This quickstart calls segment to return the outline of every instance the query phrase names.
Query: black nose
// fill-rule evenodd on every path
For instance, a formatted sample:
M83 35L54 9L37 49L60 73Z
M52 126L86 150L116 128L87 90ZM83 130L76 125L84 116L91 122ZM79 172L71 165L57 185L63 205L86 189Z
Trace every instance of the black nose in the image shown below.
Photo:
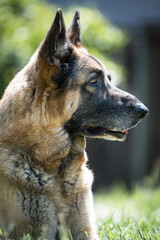
M149 112L149 110L142 104L137 104L135 109L136 111L136 115L137 113L138 117L140 120L144 118Z

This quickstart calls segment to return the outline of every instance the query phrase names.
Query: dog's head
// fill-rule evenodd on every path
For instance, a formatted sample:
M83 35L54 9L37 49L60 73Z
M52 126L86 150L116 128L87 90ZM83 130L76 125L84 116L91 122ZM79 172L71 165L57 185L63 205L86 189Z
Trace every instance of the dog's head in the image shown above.
M52 128L55 126L64 126L70 135L79 135L91 137L102 138L110 140L124 140L127 134L127 130L135 126L138 122L142 120L148 112L148 109L135 97L130 94L119 89L112 85L110 76L107 70L103 64L93 56L89 55L87 51L83 46L81 42L80 29L80 21L79 14L77 11L68 30L66 30L63 17L61 10L58 10L54 20L47 34L38 51L36 63L36 97L44 106L44 118L46 118Z

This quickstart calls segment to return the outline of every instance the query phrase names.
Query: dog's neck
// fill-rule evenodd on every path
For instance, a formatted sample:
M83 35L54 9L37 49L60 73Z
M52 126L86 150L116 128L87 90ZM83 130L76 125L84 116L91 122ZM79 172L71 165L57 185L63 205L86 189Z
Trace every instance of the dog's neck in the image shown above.
M73 163L72 159L76 160L76 166L81 166L87 160L85 152L86 142L84 136L70 136L66 130L62 127L57 127L59 128L54 128L47 131L40 129L33 130L29 131L24 134L24 138L17 138L15 142L17 142L18 148L20 147L29 157L36 160L35 162L40 165L48 171L53 172L62 171L66 164L71 166Z
M19 135L18 130L16 135L14 135L14 147L12 142L10 142L10 137L7 135L2 137L4 148L6 144L6 146L12 149L12 151L21 152L28 156L28 157L33 159L36 164L43 166L43 168L50 172L54 172L63 171L66 165L71 167L72 164L77 164L75 165L81 167L86 160L87 160L85 152L86 142L84 137L80 136L70 136L67 132L62 126L58 128L54 128L47 131L40 129L31 129L27 131L21 132L21 135ZM76 163L75 161L76 158Z
M82 165L86 160L86 156L85 152L86 142L84 137L80 136L72 136L74 137L69 136L65 129L63 128L62 128L55 132L55 129L53 129L54 133L52 136L51 133L52 132L41 135L41 141L36 144L33 144L32 150L30 149L34 158L48 171L62 171L63 173L63 168L65 168L66 164L68 165L72 165L73 163L72 159L77 159L77 166L82 166Z

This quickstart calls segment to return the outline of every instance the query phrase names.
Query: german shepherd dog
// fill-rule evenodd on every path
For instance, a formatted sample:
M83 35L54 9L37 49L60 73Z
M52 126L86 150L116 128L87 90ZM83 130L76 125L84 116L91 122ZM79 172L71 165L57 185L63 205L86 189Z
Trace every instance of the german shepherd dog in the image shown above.
M92 172L86 167L87 157L85 151L85 137L99 138L122 141L126 138L127 130L135 126L148 113L148 109L134 96L113 86L108 72L100 61L88 53L81 43L79 14L77 11L70 26L66 31L62 11L58 9L54 20L45 38L26 66L18 73L8 86L0 103L0 204L1 228L3 233L7 231L9 238L21 239L24 233L30 233L35 240L45 226L46 232L45 239L51 240L60 239L59 230L61 225L69 230L74 240L99 240L95 228L92 193L91 189L93 177Z

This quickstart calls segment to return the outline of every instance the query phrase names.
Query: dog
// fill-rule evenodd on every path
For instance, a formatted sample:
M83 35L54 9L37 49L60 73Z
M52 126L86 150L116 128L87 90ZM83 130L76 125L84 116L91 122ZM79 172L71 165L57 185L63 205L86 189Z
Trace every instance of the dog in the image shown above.
M105 66L97 59L89 54L82 44L80 32L80 16L77 10L69 28L66 30L62 11L58 9L54 20L46 36L26 66L16 75L7 88L0 102L0 206L1 226L3 234L8 231L8 238L22 239L23 234L28 233L36 240L45 227L45 239L60 240L59 230L62 225L70 232L74 240L99 240L95 227L93 207L93 200L91 188L93 179L93 175L86 165L87 157L85 150L86 145L85 141L86 137L123 141L126 137L129 129L137 125L148 113L148 109L134 96L113 86L111 82L111 78Z

